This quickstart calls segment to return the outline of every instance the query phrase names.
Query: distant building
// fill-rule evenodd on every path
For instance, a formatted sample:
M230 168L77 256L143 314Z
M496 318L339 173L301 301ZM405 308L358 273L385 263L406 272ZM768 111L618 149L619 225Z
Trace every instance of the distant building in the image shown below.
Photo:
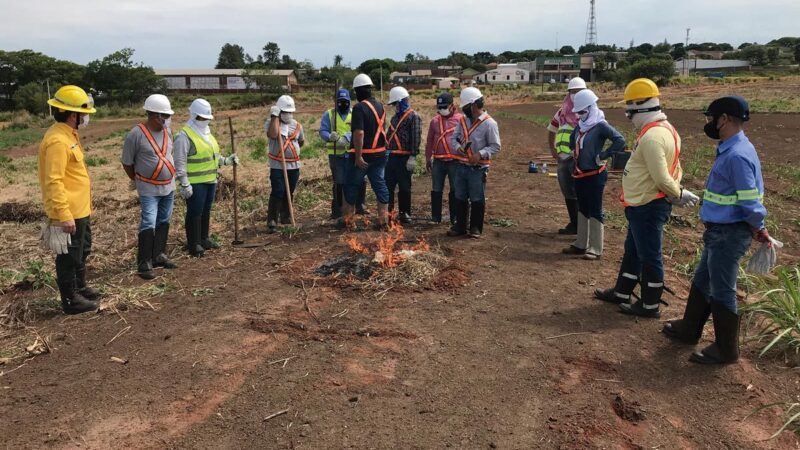
M697 58L698 59L704 59L721 60L727 52L725 51L710 51L692 50L688 50L687 53L689 59Z
M530 72L527 70L519 68L516 64L498 64L497 68L489 70L487 72L473 76L473 80L479 83L492 85L509 84L526 84L530 83Z
M572 55L570 56L548 57L537 57L534 62L534 70L530 73L534 83L540 83L552 81L562 83L581 75L582 65L582 59L581 55ZM586 63L591 69L592 59L587 59ZM589 81L591 77L587 75L586 79Z
M178 92L233 92L259 88L252 84L248 86L244 76L245 70L241 69L155 69L155 74L164 78L169 91ZM276 84L282 86L284 90L291 92L293 86L298 85L298 78L294 70L275 69L270 71L267 76L276 78Z
M740 60L721 60L699 59L681 59L674 62L675 72L679 74L687 75L691 73L705 73L714 72L723 74L731 72L746 70L750 70L751 66L750 61Z

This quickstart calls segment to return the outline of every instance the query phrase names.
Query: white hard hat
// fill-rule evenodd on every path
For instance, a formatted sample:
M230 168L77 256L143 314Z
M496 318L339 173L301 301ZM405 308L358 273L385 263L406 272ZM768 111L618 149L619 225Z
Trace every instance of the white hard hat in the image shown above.
M404 87L398 86L392 88L389 93L389 99L388 104L392 104L398 102L403 99L409 97L408 91Z
M568 86L568 90L577 89L585 89L588 87L587 86L584 80L580 77L574 77L569 81Z
M191 104L189 108L190 118L194 119L195 117L199 117L205 119L210 120L214 119L211 106L207 100L200 98L194 100Z
M295 103L292 97L287 95L283 95L277 99L276 106L283 112L295 112L296 108L295 107Z
M462 90L460 94L460 106L463 107L469 105L473 103L477 100L483 97L481 92L478 88L474 87L467 87Z
M364 86L374 86L374 85L371 79L368 75L361 73L363 74L359 74L354 78L353 83L353 88L356 88Z
M173 115L174 113L171 108L170 102L166 96L161 94L152 94L145 100L143 109L147 111L152 112Z
M593 91L588 89L585 89L575 94L573 101L573 108L572 112L578 112L586 110L590 106L596 103L599 99Z

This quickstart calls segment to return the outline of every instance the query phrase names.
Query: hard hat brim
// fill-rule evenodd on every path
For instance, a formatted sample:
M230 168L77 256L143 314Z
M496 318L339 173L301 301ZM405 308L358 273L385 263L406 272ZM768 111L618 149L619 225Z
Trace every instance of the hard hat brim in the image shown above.
M209 114L210 115L202 114L196 114L196 116L201 118L209 120L213 120L214 118L214 116Z
M156 111L143 108L145 111L150 112L161 114L163 114L174 115L174 111L170 109L166 110Z
M61 110L83 113L92 114L96 113L96 108L93 107L89 108L76 107L62 103L55 99L48 99L47 103L52 106L57 108Z

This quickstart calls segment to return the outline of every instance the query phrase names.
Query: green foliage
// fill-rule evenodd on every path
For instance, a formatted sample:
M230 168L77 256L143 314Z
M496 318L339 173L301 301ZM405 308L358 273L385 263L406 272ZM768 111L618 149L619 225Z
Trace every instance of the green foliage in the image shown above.
M547 116L541 115L525 114L513 113L502 111L500 111L492 114L496 117L527 121L543 127L548 127L551 118ZM558 91L563 93L566 90L560 87L559 87Z
M0 155L0 171L5 172L15 172L17 169L15 165L13 163L11 158L4 155Z
M572 55L576 53L574 47L567 45L560 47L559 53L563 55Z
M153 93L166 93L166 83L162 77L156 75L152 68L141 63L134 63L132 59L135 50L126 47L101 59L90 62L86 67L86 79L89 85L98 92L96 100L107 101L119 101L138 102Z
M108 159L101 157L89 156L85 158L86 165L91 167L95 167L103 165L108 164Z
M241 45L227 43L222 46L219 54L217 63L215 67L217 69L240 69L245 67L246 63L246 57L244 49Z
M29 286L33 289L39 289L46 286L52 287L55 286L55 278L53 274L45 268L45 263L41 260L28 260L25 264L22 271L17 276L17 284L23 284Z
M84 77L84 67L68 61L59 60L43 54L26 49L18 51L0 51L0 109L8 110L13 108L12 100L16 91L21 87L33 83L45 86L48 79L53 92L58 86L66 84L80 84Z
M39 140L43 137L45 130L40 128L23 128L10 127L0 130L0 150L12 148L33 143Z
M16 108L25 110L32 114L43 114L47 109L47 103L48 98L47 94L40 84L36 82L30 82L18 88L13 97Z
M671 58L657 58L653 57L639 60L629 66L622 74L624 82L625 83L637 78L647 78L651 79L661 86L665 84L674 76L674 64Z
M262 136L252 138L245 142L245 146L250 149L249 156L252 160L262 162L266 162L268 159L267 143L267 139Z
M760 356L764 355L772 349L786 353L793 353L796 358L800 353L800 268L796 267L791 269L783 268L778 273L778 285L759 294L760 300L744 307L747 317L748 330L751 326L756 328L756 332L750 339L759 342L768 342L762 349ZM765 283L763 287L768 287Z

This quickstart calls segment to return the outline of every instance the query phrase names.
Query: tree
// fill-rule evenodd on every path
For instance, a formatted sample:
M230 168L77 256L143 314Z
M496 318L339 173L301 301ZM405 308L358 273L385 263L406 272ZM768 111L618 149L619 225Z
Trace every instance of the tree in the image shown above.
M799 63L800 65L800 43L799 43L795 45L794 50L794 56L795 62Z
M672 46L665 40L661 43L655 45L653 49L653 53L658 54L666 54L671 52Z
M758 66L762 66L766 63L767 59L767 52L763 46L754 44L744 48L740 52L741 58L748 60L752 64Z
M669 53L673 60L676 60L687 57L687 52L685 48L683 43L677 43L672 45L672 47Z
M766 54L767 64L772 65L777 64L780 57L780 48L773 46L771 46L766 48Z
M334 56L334 67L338 67L342 65L343 58L342 55L337 54L337 55Z
M276 67L280 62L280 49L277 43L273 42L268 42L263 48L263 63L269 66Z
M162 77L157 76L151 67L131 61L135 50L129 48L125 48L107 56L100 60L95 60L86 65L86 83L100 93L98 97L113 100L138 101L150 94L166 91L166 83Z
M573 55L576 53L574 48L573 47L569 45L565 45L560 48L559 53L562 55Z
M20 87L14 94L13 99L17 109L23 109L32 114L42 114L46 109L46 103L48 99L47 94L39 83L31 82Z
M244 68L246 64L246 57L244 49L241 45L227 43L222 46L219 54L217 63L215 67L217 69L237 69Z
M473 55L473 60L478 63L485 64L491 63L495 61L495 56L492 52L483 51L482 52L478 52Z
M647 43L643 43L636 47L636 51L637 51L643 55L648 56L654 53L654 46L651 44Z
M0 109L11 109L15 106L13 100L14 94L20 87L32 82L45 84L49 81L53 91L60 85L71 84L80 84L84 78L84 67L69 61L59 60L31 50L22 50L9 52L0 51Z
M651 79L660 85L664 85L674 75L675 71L674 63L671 58L646 58L638 61L630 65L624 72L624 82L629 82L637 78L647 78Z

